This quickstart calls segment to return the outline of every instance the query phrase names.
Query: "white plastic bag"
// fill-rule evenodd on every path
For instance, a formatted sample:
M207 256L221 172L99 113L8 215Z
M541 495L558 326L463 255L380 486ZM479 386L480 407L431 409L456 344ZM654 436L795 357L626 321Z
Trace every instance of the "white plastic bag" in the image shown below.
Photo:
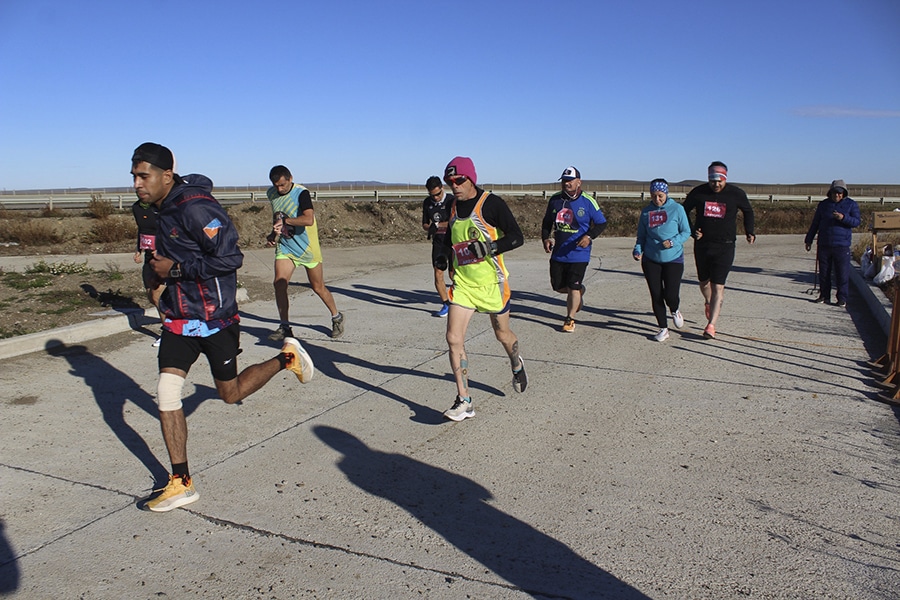
M870 269L874 271L872 268L872 252L871 247L867 247L860 260L860 270L861 274L865 277L872 277L874 275L866 275Z
M891 256L884 256L882 259L882 267L878 274L875 276L873 280L876 285L883 285L895 277L895 270L893 264L894 258L892 254Z

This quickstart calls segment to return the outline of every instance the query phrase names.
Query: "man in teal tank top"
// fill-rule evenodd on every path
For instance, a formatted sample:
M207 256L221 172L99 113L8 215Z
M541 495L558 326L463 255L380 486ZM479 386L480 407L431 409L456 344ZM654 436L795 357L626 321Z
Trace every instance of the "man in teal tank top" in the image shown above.
M280 321L279 328L268 337L273 341L280 341L288 337L294 337L290 326L289 311L288 284L297 266L304 266L312 290L325 304L332 316L332 338L339 338L344 333L344 315L338 311L330 290L325 286L318 232L310 193L306 188L293 182L290 170L279 164L270 170L269 178L273 185L267 192L273 213L273 229L267 238L267 246L276 246L274 286Z

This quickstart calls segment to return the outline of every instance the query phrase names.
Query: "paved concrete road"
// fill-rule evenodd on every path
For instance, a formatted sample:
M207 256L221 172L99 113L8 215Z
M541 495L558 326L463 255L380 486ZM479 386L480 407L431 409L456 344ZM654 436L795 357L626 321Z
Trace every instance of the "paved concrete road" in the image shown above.
M130 331L0 361L0 511L0 593L12 598L849 598L896 599L900 585L900 410L879 402L864 361L884 353L885 336L856 293L848 310L810 303L814 255L803 252L801 236L762 236L753 248L740 241L716 341L702 340L702 306L690 255L682 295L686 327L657 344L645 282L630 254L631 239L600 239L588 272L586 308L574 334L560 333L563 299L549 291L546 257L536 241L508 255L515 304L513 325L528 365L530 384L524 395L511 390L509 363L483 315L472 319L468 342L477 417L457 424L441 419L454 395L444 339L445 322L430 315L436 307L426 245L327 250L326 277L347 317L347 334L338 341L329 340L327 311L305 287L292 287L295 328L320 371L308 386L284 373L239 406L217 401L204 358L195 366L185 387L191 464L201 501L165 515L141 512L135 502L166 476L168 465L154 405L156 360L148 331ZM276 322L273 302L243 305L242 366L271 357L278 349L264 338ZM246 275L269 277L271 254L250 253Z

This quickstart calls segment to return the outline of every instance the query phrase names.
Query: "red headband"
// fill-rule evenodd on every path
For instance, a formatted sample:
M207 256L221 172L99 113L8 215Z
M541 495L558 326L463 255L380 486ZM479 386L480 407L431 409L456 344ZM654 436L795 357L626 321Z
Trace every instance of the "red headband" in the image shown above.
M717 165L709 166L708 173L708 180L711 181L716 180L720 180L724 181L727 180L727 168Z

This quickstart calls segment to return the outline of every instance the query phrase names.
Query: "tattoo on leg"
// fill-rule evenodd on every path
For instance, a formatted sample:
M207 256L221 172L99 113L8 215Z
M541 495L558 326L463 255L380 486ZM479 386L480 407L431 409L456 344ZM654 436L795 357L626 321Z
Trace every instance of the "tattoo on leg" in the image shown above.
M468 369L468 363L466 358L460 358L460 373L462 381L463 386L467 392L468 390L468 379L467 375Z
M518 341L515 341L512 346L511 352L509 356L511 362L511 366L514 370L520 367L519 360Z

